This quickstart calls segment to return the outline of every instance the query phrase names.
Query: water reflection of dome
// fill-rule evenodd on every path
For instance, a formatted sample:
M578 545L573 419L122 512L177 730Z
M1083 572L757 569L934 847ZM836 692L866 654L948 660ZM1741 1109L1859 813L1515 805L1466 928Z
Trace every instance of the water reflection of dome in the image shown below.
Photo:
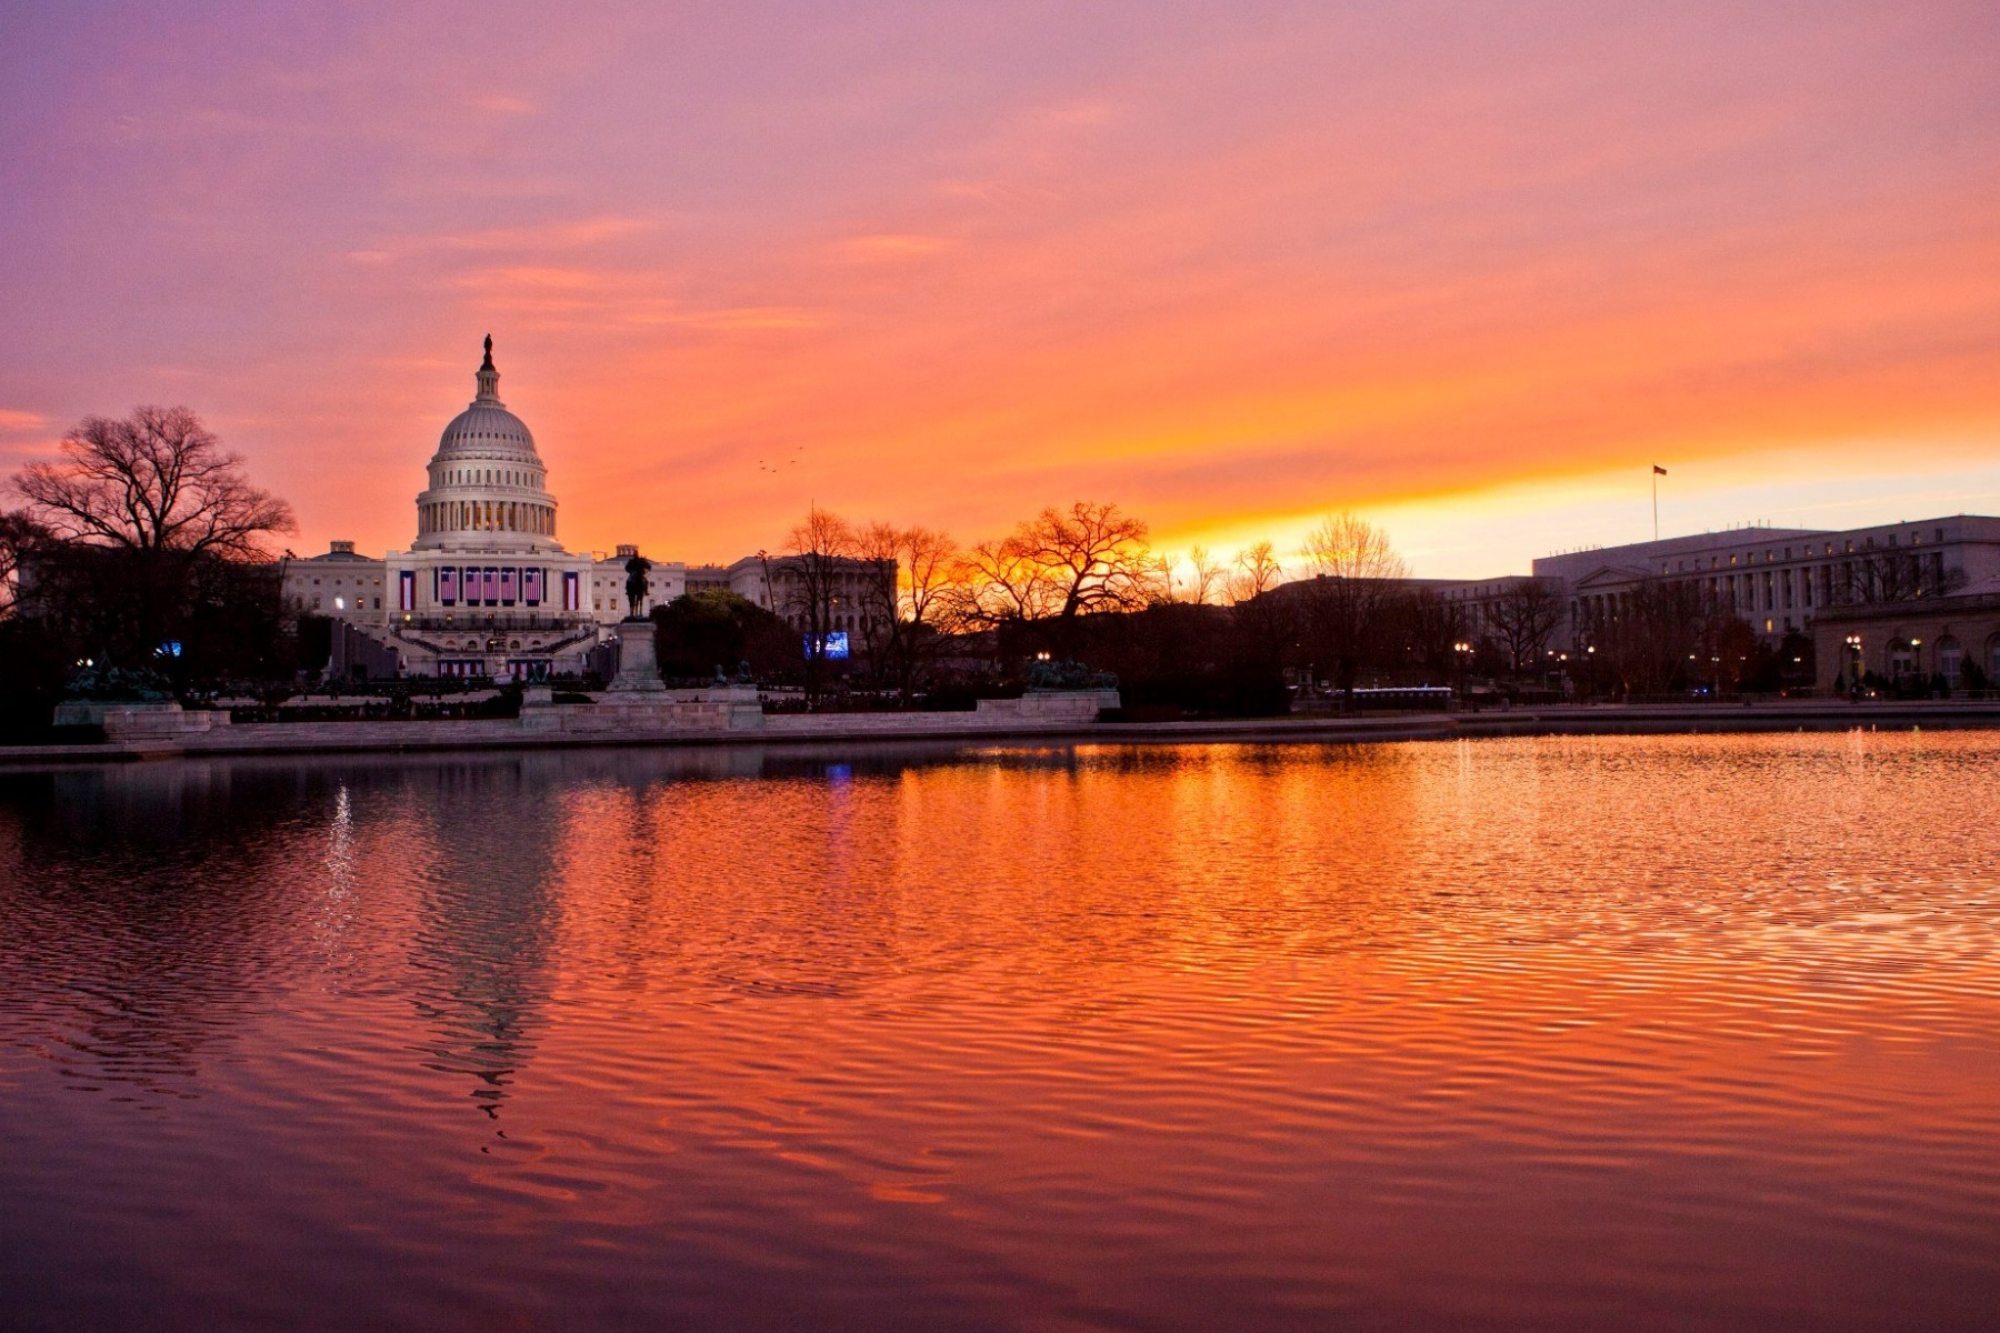
M558 910L554 890L560 816L527 798L526 789L544 785L532 763L488 761L437 767L428 794L413 783L409 795L428 809L438 852L437 878L423 893L411 959L420 979L411 999L429 1030L433 1069L473 1078L472 1099L490 1116L497 1116L508 1089L534 1050L539 1021L553 986L553 950ZM497 807L516 812L504 821L487 817Z

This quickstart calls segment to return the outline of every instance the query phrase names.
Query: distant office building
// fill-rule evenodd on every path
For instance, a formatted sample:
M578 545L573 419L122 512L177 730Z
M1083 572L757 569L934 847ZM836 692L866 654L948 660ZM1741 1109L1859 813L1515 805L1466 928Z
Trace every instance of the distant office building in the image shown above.
M684 567L684 588L689 594L711 590L731 592L779 615L796 628L804 628L809 600L821 598L826 628L841 632L865 632L887 603L885 592L893 593L895 572L893 565L845 557L825 558L818 580L806 579L801 556L763 554L743 557L728 566L710 565Z
M1889 681L1917 673L1944 676L1957 687L1969 662L1985 677L2000 679L2000 517L1959 515L1840 531L1755 527L1557 554L1533 561L1532 574L1461 580L1407 579L1400 586L1432 592L1463 607L1467 637L1504 647L1510 620L1519 627L1523 586L1534 583L1559 598L1559 609L1539 657L1580 653L1632 607L1634 597L1652 585L1690 589L1702 611L1740 616L1763 641L1775 646L1793 633L1814 639L1820 685L1853 678L1855 664Z
M1734 612L1767 639L1807 630L1817 616L1832 608L1880 604L1943 596L2000 577L2000 518L1963 515L1840 531L1752 528L1550 556L1533 562L1534 574L1563 581L1573 628L1586 634L1591 623L1617 614L1634 589L1652 579L1698 589L1705 605Z

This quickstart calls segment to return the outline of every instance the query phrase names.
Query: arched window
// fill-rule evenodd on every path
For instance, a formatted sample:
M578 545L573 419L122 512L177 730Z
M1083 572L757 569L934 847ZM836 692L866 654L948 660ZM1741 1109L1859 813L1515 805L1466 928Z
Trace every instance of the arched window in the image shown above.
M1899 680L1915 671L1915 654L1908 640L1899 636L1891 639L1888 645L1888 667L1891 680Z
M1963 660L1963 646L1954 636L1946 635L1937 639L1935 661L1937 670L1951 687L1958 688Z

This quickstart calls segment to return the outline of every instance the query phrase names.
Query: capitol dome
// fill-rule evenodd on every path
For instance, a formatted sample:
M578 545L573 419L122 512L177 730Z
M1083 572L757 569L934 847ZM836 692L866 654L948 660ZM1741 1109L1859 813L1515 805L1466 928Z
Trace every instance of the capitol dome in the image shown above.
M485 338L485 358L476 373L477 397L447 425L428 467L430 485L418 498L418 535L414 548L502 552L562 550L555 542L555 500L546 488L546 473L528 426L502 404L497 393L499 374L492 360L492 338Z

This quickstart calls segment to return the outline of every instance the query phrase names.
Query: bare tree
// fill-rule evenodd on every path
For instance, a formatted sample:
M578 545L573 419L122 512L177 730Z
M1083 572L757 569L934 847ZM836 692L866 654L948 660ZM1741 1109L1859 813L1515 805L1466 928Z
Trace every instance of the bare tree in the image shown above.
M948 534L921 527L901 528L885 523L873 523L856 531L852 553L860 561L861 625L872 671L882 680L893 680L906 700L913 692L923 659L935 646L940 623L944 618L958 552Z
M858 572L858 625L870 672L878 681L893 676L899 652L902 626L899 576L903 534L894 525L875 521L854 531L852 554L861 566Z
M1686 672L1689 661L1707 667L1699 651L1705 641L1738 619L1730 612L1715 613L1703 606L1700 591L1694 584L1648 577L1635 584L1617 598L1611 609L1592 615L1580 631L1600 671L1609 671L1620 689L1628 693L1651 694L1665 690L1678 674Z
M1406 636L1412 658L1441 677L1449 674L1458 664L1457 645L1467 638L1467 618L1462 603L1426 588L1404 595L1401 608L1406 626Z
M1386 531L1353 514L1344 512L1327 517L1308 534L1301 552L1311 572L1318 576L1356 581L1379 582L1403 579L1407 574L1406 562L1395 551Z
M1077 640L1072 628L1080 615L1104 611L1137 609L1160 600L1169 583L1161 578L1158 566L1147 545L1147 524L1120 513L1115 505L1078 502L1066 510L1050 507L1002 540L977 543L955 564L946 617L962 628L996 627L1009 622L1056 621L1055 644L1065 651L1073 651Z
M919 626L936 626L942 603L949 593L953 570L959 553L956 545L948 533L920 527L902 530L900 557L903 574L902 612L911 624Z
M20 608L88 655L127 666L151 665L170 642L181 642L222 603L271 597L256 614L277 614L277 580L247 576L246 563L265 557L265 538L296 528L289 505L249 483L240 456L226 451L193 413L184 408L141 407L125 420L89 417L63 437L57 458L30 463L14 477L13 488L28 502L22 516L45 533L34 551L32 566L17 573L17 591L34 604Z
M1948 595L1959 590L1967 580L1962 570L1945 570L1942 550L1922 551L1898 548L1862 551L1840 563L1833 592L1836 602L1852 604L1879 604Z
M63 437L60 459L30 463L16 476L15 487L29 503L29 514L58 539L123 548L242 558L264 555L263 538L296 529L290 506L248 482L241 457L226 450L187 408L141 407L124 420L90 416Z
M1196 545L1189 552L1188 560L1192 576L1192 599L1198 606L1220 599L1226 591L1227 570L1204 546Z
M1548 580L1532 577L1510 584L1492 604L1489 613L1494 626L1507 649L1513 671L1519 674L1530 663L1539 662L1563 614L1563 598L1557 586Z
M1148 565L1148 526L1144 521L1121 514L1116 505L1078 501L1067 512L1051 507L1018 529L1011 541L1052 580L1061 600L1056 614L1064 620L1095 611L1134 608L1145 601Z
M1239 604L1248 602L1277 586L1283 577L1282 567L1275 557L1273 543L1263 540L1237 553L1233 563L1234 571L1229 580L1228 590L1231 600Z
M830 635L835 632L844 563L853 557L856 536L844 519L815 505L789 533L784 558L777 562L774 572L778 584L770 589L774 606L804 635L807 703L816 702L823 687Z
M1053 615L1060 604L1058 590L1048 570L1014 537L979 542L965 552L953 578L960 594L959 621L967 625L989 626L1011 620L1034 620Z
M22 563L50 538L47 530L22 511L0 512L0 617L8 613L16 606Z
M1375 643L1396 603L1407 568L1384 530L1350 513L1329 516L1309 534L1301 553L1314 576L1304 587L1308 638L1320 664L1332 668L1337 688L1351 694L1360 660L1382 646Z
M948 534L921 527L901 528L877 522L859 531L855 552L863 562L863 623L872 668L882 680L893 680L905 703L914 695L919 677L939 646L941 623L946 619L958 551Z

